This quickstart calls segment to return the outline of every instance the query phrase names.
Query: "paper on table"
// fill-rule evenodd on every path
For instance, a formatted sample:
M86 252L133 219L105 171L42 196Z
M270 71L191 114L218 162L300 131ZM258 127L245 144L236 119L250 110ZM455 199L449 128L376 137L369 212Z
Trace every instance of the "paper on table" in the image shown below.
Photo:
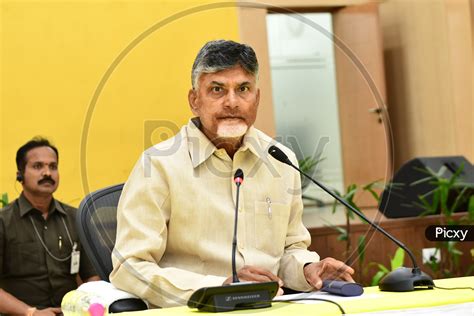
M363 294L359 296L347 297L335 295L326 292L318 291L314 292L304 293L292 294L288 295L278 296L273 299L276 301L291 301L295 299L310 298L327 299L325 300L341 301L356 300L360 298L379 298L383 296L379 294ZM325 303L321 301L306 300L301 301L295 301L295 303L310 304Z
M134 295L116 288L110 282L102 281L96 281L88 282L84 283L79 286L78 290L99 296L104 302L108 307L113 303L119 300L125 299L136 298L138 299L138 297Z

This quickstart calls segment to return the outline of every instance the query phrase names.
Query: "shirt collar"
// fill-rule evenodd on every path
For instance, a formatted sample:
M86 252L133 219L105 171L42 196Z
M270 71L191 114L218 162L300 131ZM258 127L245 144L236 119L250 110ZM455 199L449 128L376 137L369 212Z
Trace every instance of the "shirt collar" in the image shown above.
M257 157L260 159L266 155L266 149L268 148L263 147L258 134L259 132L255 127L251 126L248 130L244 137L243 144L239 151L244 151L248 149L251 152Z
M215 146L199 128L200 124L201 124L199 118L195 117L190 120L187 126L187 134L188 148L193 167L195 168L208 159L214 152L218 150ZM243 143L241 147L238 151L250 150L253 154L260 158L264 149L259 141L257 129L251 126L248 130L244 137Z
M20 216L22 217L31 211L35 209L31 204L26 198L23 193L22 193L18 199L19 203ZM62 206L57 200L53 198L52 202L49 209L49 214L52 214L56 210L65 215L66 215L66 212Z

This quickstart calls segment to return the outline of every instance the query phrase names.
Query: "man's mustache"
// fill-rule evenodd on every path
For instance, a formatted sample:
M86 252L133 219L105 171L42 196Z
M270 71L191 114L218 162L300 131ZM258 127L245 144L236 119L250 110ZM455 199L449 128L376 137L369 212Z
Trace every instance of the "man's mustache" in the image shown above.
M221 118L235 118L244 119L244 117L242 114L240 109L238 108L232 108L230 109L224 109L224 111L220 113L218 113L217 118L223 119Z
M47 176L44 177L40 180L38 182L39 185L46 183L49 183L53 185L56 183L51 177Z
M222 114L224 115L220 115L216 118L221 119L236 119L245 120L243 116L234 114Z

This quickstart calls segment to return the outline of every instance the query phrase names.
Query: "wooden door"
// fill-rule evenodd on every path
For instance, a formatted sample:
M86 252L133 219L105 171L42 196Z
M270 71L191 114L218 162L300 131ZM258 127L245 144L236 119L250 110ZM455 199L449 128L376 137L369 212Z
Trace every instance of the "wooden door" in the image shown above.
M336 70L343 162L344 180L345 185L353 184L364 185L377 180L388 182L392 173L392 166L390 138L390 133L386 119L386 94L384 74L382 37L379 23L378 10L378 4L365 4L364 5L348 6L333 12L333 20ZM360 207L371 207L377 205L376 201L367 192L358 196L356 202Z
M343 162L344 182L346 186L353 183L364 185L376 180L388 181L392 173L391 151L387 126L384 118L386 97L383 62L383 53L377 3L363 4L364 0L328 1L315 0L299 2L291 0L267 0L268 5L276 5L303 12L320 11L333 12L333 31L337 38L335 42L335 54ZM273 136L275 130L273 116L269 59L265 18L268 11L264 6L260 8L250 7L239 7L239 27L242 41L249 44L255 48L259 57L261 82L265 85L266 95L262 94L259 117L255 125ZM369 194L363 194L357 197L358 206L366 207L375 207L377 203ZM383 124L379 123L379 117L383 117ZM355 61L360 63L362 67L357 67ZM354 54L357 58L349 57Z

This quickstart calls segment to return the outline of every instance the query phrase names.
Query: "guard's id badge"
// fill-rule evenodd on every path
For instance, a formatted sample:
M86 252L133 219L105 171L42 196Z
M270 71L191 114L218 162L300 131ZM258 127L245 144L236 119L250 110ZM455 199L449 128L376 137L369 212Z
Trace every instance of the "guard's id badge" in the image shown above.
M77 250L77 244L75 241L73 247L71 254L71 260L70 273L72 274L76 274L79 272L80 262L80 251Z

